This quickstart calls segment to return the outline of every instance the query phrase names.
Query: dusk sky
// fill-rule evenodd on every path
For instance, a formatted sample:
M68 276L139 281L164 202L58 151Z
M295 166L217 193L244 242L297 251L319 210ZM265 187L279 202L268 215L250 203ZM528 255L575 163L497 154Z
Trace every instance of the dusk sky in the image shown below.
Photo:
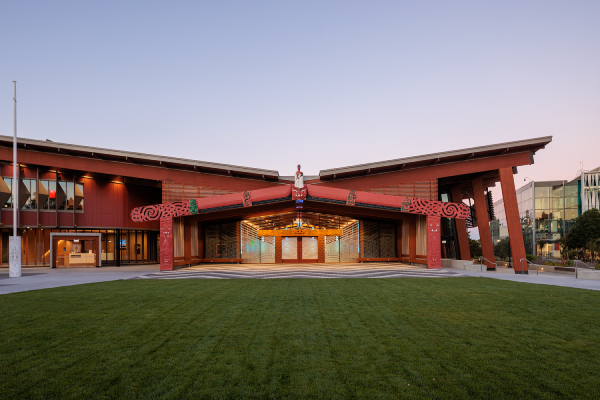
M0 135L13 135L12 80L18 81L18 133L22 137L278 170L281 175L292 175L298 162L307 176L331 168L550 135L554 141L536 156L535 165L520 168L515 180L518 189L526 176L536 180L574 179L583 159L584 170L600 166L600 1L404 2L399 1L205 2L122 2L4 1L0 7ZM495 200L501 197L499 189L494 190Z

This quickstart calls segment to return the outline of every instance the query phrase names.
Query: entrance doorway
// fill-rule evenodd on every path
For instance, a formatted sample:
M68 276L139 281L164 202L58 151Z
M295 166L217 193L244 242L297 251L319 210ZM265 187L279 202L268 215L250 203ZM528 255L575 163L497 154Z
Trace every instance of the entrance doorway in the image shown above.
M317 237L309 237L305 236L301 237L292 236L294 237L282 237L282 261L285 263L318 263L318 241Z
M52 232L50 235L50 242L51 246L50 253L50 264L52 268L61 267L92 267L101 266L101 261L98 256L101 252L100 242L102 242L101 233L56 233Z

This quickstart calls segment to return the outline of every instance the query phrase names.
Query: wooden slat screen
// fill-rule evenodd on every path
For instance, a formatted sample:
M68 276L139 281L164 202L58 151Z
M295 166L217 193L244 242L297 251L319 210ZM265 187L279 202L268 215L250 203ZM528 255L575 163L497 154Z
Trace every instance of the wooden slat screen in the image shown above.
M194 198L211 197L221 195L223 194L236 193L236 191L231 191L222 189L205 187L188 185L177 183L162 181L162 203L168 203L178 201L188 200Z
M362 191L381 194L399 196L405 196L433 200L438 200L438 193L437 178L425 181L408 183L402 183L398 185L392 185L381 188L359 189Z

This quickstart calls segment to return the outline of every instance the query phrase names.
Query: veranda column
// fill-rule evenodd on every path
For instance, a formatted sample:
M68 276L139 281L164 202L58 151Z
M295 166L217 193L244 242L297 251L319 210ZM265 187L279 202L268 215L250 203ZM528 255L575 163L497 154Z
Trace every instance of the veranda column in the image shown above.
M477 178L472 181L474 196L477 221L483 257L485 258L484 263L487 267L487 270L495 270L495 264L490 264L495 262L494 252L488 214L486 199L483 182L482 178Z
M187 218L183 218L184 224L184 258L186 262L187 263L191 264L191 230L192 228L191 223Z
M508 231L515 273L518 274L528 274L528 270L527 263L521 260L526 259L526 255L518 206L512 168L500 168L499 173L501 186Z
M396 222L396 250L399 263L400 261L401 263L402 253L402 236L403 222L405 222L401 220Z
M318 263L324 263L325 261L325 236L321 235L320 235L316 238L318 238Z
M463 260L469 261L471 258L470 248L468 238L467 227L465 219L454 219L457 235L456 241L458 241L460 256L456 258ZM452 202L457 203L462 203L462 193L461 189L457 187L451 190Z
M428 268L441 268L441 217L437 216L427 216L427 264Z
M414 214L413 217L409 222L409 262L412 263L416 263L416 217Z
M204 226L198 222L197 226L198 232L198 255L200 259L201 259L205 258L204 249Z
M160 270L173 270L174 265L173 252L173 219L169 217L160 219Z
M275 236L275 263L282 263L282 237L280 236Z

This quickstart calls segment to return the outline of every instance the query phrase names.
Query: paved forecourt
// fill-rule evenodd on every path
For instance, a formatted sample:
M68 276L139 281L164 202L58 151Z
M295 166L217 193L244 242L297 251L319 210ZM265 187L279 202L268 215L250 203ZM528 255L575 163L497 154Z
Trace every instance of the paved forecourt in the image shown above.
M398 278L425 277L434 278L467 276L456 272L447 270L433 269L396 263L347 263L325 264L320 263L306 264L287 264L207 264L171 271L161 271L133 278L134 279L265 279L288 278Z

